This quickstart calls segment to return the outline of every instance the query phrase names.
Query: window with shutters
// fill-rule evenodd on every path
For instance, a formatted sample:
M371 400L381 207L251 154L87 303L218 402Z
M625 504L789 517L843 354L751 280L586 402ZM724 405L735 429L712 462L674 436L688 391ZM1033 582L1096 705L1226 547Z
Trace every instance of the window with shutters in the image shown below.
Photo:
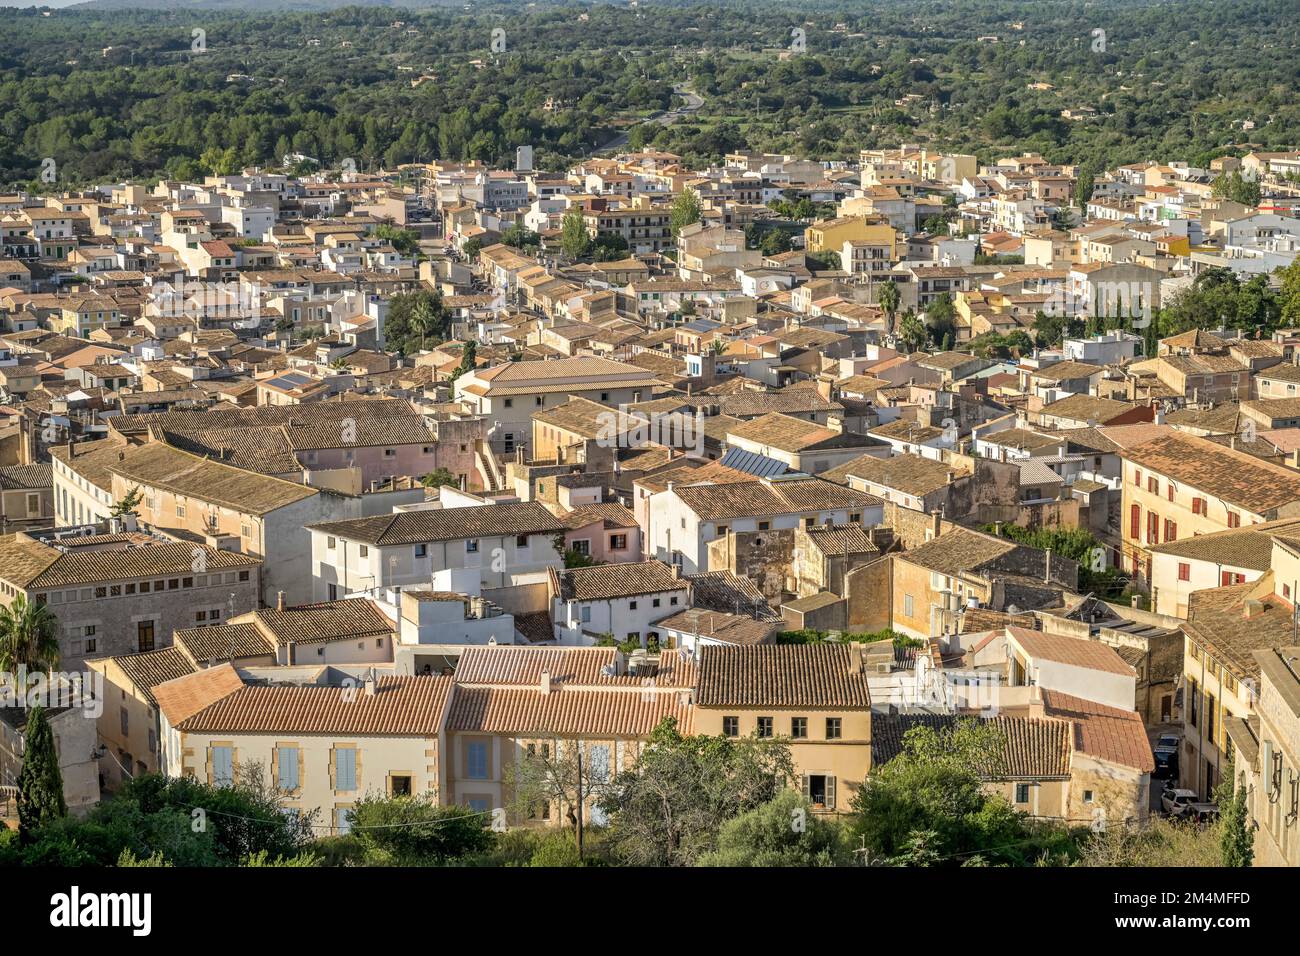
M817 810L834 810L836 805L836 778L832 775L811 773L803 775L803 793L806 800Z
M591 745L589 752L589 758L590 768L589 773L591 781L597 783L604 783L609 780L610 770L610 748L607 744Z
M210 783L214 786L233 786L234 780L233 745L213 745L210 749L209 755L210 765Z
M1241 518L1239 513L1229 510L1227 513L1227 526L1230 528L1235 528L1241 526Z
M357 791L357 752L355 748L345 747L337 747L334 751L334 790L339 791Z
M1130 511L1130 525L1129 534L1130 538L1136 540L1140 538L1141 516L1141 507L1137 504L1132 504Z
M1180 562L1178 565L1178 580L1183 581L1190 581L1190 564L1185 562Z
M300 751L297 746L280 744L276 749L276 758L277 786L281 791L292 792L299 789L300 773Z
M1165 519L1164 526L1164 540L1168 542L1177 541L1177 523L1170 519Z

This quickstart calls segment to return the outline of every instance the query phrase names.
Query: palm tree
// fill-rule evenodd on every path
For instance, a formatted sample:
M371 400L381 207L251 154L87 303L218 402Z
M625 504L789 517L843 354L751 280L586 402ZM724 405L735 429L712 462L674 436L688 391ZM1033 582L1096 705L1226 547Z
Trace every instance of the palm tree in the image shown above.
M23 595L19 595L10 606L0 608L0 671L15 675L21 668L32 671L52 669L58 665L60 656L57 619L46 605L31 602Z
M415 305L412 310L410 323L414 331L419 334L421 351L424 349L427 335L433 331L437 318L434 307L427 298L422 298Z
M900 302L900 295L896 284L892 278L883 281L878 294L878 303L886 314L888 321L888 334L892 335L894 331L894 321Z

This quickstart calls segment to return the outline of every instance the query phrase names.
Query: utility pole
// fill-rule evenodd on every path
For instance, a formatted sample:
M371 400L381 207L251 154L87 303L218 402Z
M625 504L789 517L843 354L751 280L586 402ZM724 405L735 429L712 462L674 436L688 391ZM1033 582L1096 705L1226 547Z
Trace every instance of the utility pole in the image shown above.
M582 746L580 741L577 745L577 804L576 808L577 820L577 845L580 863L582 862L584 849L583 840L583 814L584 810L583 779L583 757Z

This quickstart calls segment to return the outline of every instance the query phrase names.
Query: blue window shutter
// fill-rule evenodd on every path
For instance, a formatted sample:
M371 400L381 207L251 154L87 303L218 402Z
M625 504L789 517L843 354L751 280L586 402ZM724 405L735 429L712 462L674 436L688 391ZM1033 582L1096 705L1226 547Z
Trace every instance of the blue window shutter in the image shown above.
M214 784L220 786L226 786L233 783L233 752L231 747L213 747L213 754L212 759Z
M298 774L298 748L279 748L278 753L278 766L279 788L283 790L295 790L299 787Z
M337 759L337 767L336 771L337 785L338 790L356 790L356 752L352 749L341 749L336 751Z

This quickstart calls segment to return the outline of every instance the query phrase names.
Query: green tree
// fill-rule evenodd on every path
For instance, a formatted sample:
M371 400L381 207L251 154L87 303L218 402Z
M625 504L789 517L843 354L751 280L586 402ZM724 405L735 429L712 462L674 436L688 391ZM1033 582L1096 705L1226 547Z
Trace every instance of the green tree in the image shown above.
M16 674L20 668L30 671L50 670L58 666L60 657L58 620L46 605L30 601L20 593L9 606L0 607L0 671Z
M922 319L909 309L903 316L900 324L898 336L904 351L910 353L918 350L925 345L928 339L928 334L925 324Z
M450 329L451 315L443 304L440 292L423 289L418 289L410 292L399 293L389 300L389 310L384 326L384 332L388 348L404 356L423 349L430 338L440 342Z
M994 724L965 718L944 729L918 725L904 734L902 753L874 767L854 798L853 830L871 852L907 866L933 862L959 866L978 854L986 862L1022 864L1067 842L1063 833L1051 829L1039 832L1001 796L986 792L982 779L998 776L1004 767L1006 740Z
M138 507L143 499L143 494L139 486L133 486L129 492L119 501L113 504L109 511L110 517L121 517L125 515L136 515Z
M783 790L773 799L724 823L718 833L716 850L703 854L698 865L730 867L798 867L835 866L845 861L846 855L841 826L813 812L807 801L795 790Z
M409 256L414 255L419 251L419 233L416 229L398 227L388 223L382 223L375 229L375 237L388 243L400 254Z
M386 798L368 794L355 804L348 814L352 830L365 851L367 862L379 865L413 866L442 864L489 850L494 845L494 836L484 815L459 806L439 806L429 799L411 796Z
M460 362L450 375L450 381L455 382L461 375L472 372L477 368L477 343L471 340L466 342L462 350L462 357Z
M778 739L683 736L672 718L667 718L655 729L633 768L618 775L602 795L601 805L610 818L609 844L616 857L629 865L656 866L693 865L704 854L713 849L721 823L772 800L793 779L794 769L788 744Z
M577 810L580 792L584 808L599 800L611 782L612 755L603 764L593 759L590 750L586 747L580 752L578 743L567 741L531 747L520 754L505 772L505 790L512 794L512 810L516 816L537 818L542 815L543 807L557 807L570 828L576 829L578 822ZM590 826L590 812L584 809L585 826Z
M1251 866L1254 858L1253 839L1249 817L1248 794L1244 786L1236 786L1234 764L1228 763L1220 783L1215 789L1215 797L1219 810L1219 818L1217 822L1222 865L1226 867L1240 868Z
M506 229L501 236L502 243L517 249L538 248L541 244L541 238L537 233L516 224Z
M894 331L894 325L900 302L900 292L894 279L888 278L881 284L877 296L877 302L887 317L887 334L892 335Z
M1278 270L1278 274L1280 278L1280 289L1278 297L1280 305L1280 321L1283 326L1290 327L1300 326L1300 258L1286 267Z
M951 296L945 293L936 297L926 311L926 323L930 340L936 343L942 343L955 337L956 329L956 312Z
M686 188L674 198L670 208L670 226L674 237L679 236L682 229L686 226L699 222L702 214L702 207L699 195L696 191L690 188Z
M446 486L459 487L459 478L447 468L440 467L423 476L420 483L427 488L436 488Z
M1042 310L1038 310L1035 314L1033 329L1036 344L1041 348L1050 348L1058 346L1070 329L1071 323L1070 319L1063 315L1048 314Z
M65 816L67 812L61 772L53 734L46 711L43 707L35 706L28 712L25 733L23 759L17 782L17 804L20 838L28 844L33 841L38 830Z
M476 237L474 237L463 243L461 251L469 261L476 261L483 246L482 240Z
M575 206L566 211L561 221L560 247L564 255L571 261L577 261L586 256L591 247L592 243L581 209Z

